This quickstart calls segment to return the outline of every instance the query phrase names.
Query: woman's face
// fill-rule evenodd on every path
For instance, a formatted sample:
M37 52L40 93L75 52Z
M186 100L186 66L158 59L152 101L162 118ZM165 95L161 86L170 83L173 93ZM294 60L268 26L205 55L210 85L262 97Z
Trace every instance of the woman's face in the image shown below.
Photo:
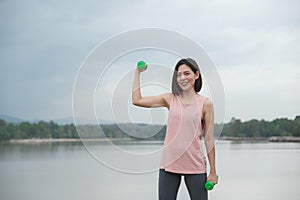
M194 88L195 80L198 79L199 75L199 72L196 73L196 74L192 71L190 67L184 64L178 67L177 76L177 82L180 87L183 91L187 91L193 89L194 91Z

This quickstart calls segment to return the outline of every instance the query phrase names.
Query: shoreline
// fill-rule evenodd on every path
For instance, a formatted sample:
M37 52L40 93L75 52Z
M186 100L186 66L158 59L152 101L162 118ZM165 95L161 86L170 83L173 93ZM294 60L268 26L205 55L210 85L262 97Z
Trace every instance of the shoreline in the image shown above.
M125 141L122 139L115 139L97 138L95 139L91 138L87 139L73 138L34 138L30 139L13 139L5 141L3 141L4 143L15 144L23 143L24 144L37 144L41 143L64 142L112 142Z
M117 138L112 139L104 138L97 138L95 139L91 138L87 139L73 138L33 138L31 139L13 139L5 141L0 142L2 143L15 144L34 144L58 142L101 142L105 143L110 142L123 143L121 142L128 143L150 144L159 144L163 143L163 141L157 140L150 141L126 139L122 138ZM220 137L219 140L222 141L244 142L296 142L300 142L300 137L280 137L258 138L249 138L229 137Z
M226 137L221 137L220 140L225 141L235 141L248 142L246 141L253 142L296 142L296 143L300 142L300 137L286 136L274 136L266 138L248 138L232 137L228 137L224 136Z

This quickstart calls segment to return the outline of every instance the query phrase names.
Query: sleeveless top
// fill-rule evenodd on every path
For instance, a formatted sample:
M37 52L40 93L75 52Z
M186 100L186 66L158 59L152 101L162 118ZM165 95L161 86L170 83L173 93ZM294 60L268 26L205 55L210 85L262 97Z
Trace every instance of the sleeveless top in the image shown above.
M206 99L206 98L200 95L196 97L194 102L190 104L183 104L179 97L174 94L171 99L169 110L169 115L163 149L160 164L160 168L170 172L184 174L193 174L206 173L206 158L204 154L202 149L201 138L203 127L201 120L203 105Z

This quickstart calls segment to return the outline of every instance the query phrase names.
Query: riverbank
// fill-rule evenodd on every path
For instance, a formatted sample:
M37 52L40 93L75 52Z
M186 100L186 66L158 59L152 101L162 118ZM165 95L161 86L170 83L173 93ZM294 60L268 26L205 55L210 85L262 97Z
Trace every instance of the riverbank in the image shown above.
M300 142L300 137L270 137L269 140L269 142Z
M236 141L240 141L259 142L300 142L300 137L277 137L261 138L250 138L234 137L221 137L220 140Z
M163 143L163 141L157 140L158 141L137 140L128 139L120 138L109 139L107 138L85 139L75 138L34 138L32 139L12 139L7 141L3 141L4 143L17 144L33 144L61 142L101 142L105 143L109 142L118 143L137 143L144 144L149 143L154 144ZM280 137L258 138L252 138L230 137L221 137L217 139L223 141L255 142L300 142L300 137Z
M120 140L115 139L111 140L105 138L101 139L87 139L69 138L35 138L31 139L12 139L7 141L3 141L5 142L13 144L17 144L21 143L26 144L37 144L41 143L62 142L80 142L84 141L89 142L103 142L118 141L122 141L119 139Z

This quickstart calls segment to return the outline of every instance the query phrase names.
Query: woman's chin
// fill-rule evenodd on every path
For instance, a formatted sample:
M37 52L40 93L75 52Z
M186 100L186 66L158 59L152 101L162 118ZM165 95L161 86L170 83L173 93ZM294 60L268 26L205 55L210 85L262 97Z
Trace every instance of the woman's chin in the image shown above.
M190 90L194 88L189 87L180 87L183 92L189 91Z

